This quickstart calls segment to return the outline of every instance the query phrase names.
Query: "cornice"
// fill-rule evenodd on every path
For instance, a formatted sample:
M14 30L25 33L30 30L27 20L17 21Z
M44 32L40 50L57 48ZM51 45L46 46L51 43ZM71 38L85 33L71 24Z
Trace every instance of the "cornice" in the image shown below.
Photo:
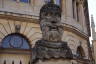
M10 21L10 19L15 21L19 21L26 22L26 21L31 23L35 23L39 24L39 16L35 16L33 15L29 16L17 14L11 13L6 13L2 12L4 13L0 14L0 18L3 19L9 19ZM63 22L64 27L64 31L65 30L78 34L77 35L82 37L88 40L89 39L89 35L84 33L84 32L77 27L76 26L64 23Z
M89 36L77 28L71 25L65 24L64 25L64 30L67 31L72 32L81 37L85 39L89 40Z
M31 51L32 53L31 49L25 50L27 49L15 49L5 48L7 49L3 48L0 48L0 54L22 54L27 55L31 55Z
M17 21L23 21L27 22L25 21L29 22L38 23L38 20L36 19L39 19L39 16L31 15L22 14L18 13L14 13L10 12L0 11L0 18L3 19L9 19Z

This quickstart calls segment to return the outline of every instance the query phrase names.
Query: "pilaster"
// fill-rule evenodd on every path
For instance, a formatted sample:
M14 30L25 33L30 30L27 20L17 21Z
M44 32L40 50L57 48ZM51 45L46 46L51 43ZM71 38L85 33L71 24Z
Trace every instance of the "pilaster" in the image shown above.
M85 18L83 5L83 0L78 0L79 12L78 11L79 15L79 22L81 23L84 33L86 29L86 27Z
M72 0L66 0L66 17L74 18L73 17L73 10L72 7L73 9L72 4Z
M65 16L66 12L66 0L62 0L61 2L62 6L61 4L62 8L62 15Z

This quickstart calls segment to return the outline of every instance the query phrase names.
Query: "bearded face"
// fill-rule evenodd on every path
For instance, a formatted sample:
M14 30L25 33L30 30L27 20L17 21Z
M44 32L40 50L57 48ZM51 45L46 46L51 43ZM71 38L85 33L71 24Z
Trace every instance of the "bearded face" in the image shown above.
M44 6L43 6L40 11L40 24L43 37L44 40L51 41L61 41L62 36L63 32L63 28L61 22L61 11L60 7L54 4L48 4Z
M49 16L49 14L45 16L43 14L44 18L41 20L40 24L43 36L43 39L49 41L61 41L63 30L62 23L61 25L60 17L55 15L55 16L50 14Z

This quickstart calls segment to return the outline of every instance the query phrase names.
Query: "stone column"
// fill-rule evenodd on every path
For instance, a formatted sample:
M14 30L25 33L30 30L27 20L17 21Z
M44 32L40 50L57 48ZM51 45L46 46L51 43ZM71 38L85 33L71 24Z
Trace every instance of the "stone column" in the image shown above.
M33 7L35 3L35 0L31 0L31 6Z
M0 8L2 8L2 0L0 0Z
M66 0L61 0L61 4L62 10L62 15L65 15L66 5L65 1L66 3Z
M72 0L66 0L66 17L74 18L73 17L73 9L72 4Z
M86 27L84 26L86 25L85 22L85 18L83 6L83 0L79 0L79 20L81 24L84 31L85 31Z
M66 0L61 0L61 4L62 12L62 16L61 19L62 17L62 22L66 21L65 20L66 14Z
M74 0L74 4L73 2L74 8L74 12L73 10L74 14L74 19L77 20L77 15L76 4L76 0Z

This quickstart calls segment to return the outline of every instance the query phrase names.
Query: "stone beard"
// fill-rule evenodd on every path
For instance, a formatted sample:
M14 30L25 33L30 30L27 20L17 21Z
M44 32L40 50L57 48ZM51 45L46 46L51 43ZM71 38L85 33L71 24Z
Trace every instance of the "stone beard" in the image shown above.
M49 17L45 18L47 19L42 19L40 23L40 26L43 28L41 28L43 36L43 39L49 41L61 41L62 36L63 32L63 28L61 23L60 22L60 18L56 17L55 18Z

